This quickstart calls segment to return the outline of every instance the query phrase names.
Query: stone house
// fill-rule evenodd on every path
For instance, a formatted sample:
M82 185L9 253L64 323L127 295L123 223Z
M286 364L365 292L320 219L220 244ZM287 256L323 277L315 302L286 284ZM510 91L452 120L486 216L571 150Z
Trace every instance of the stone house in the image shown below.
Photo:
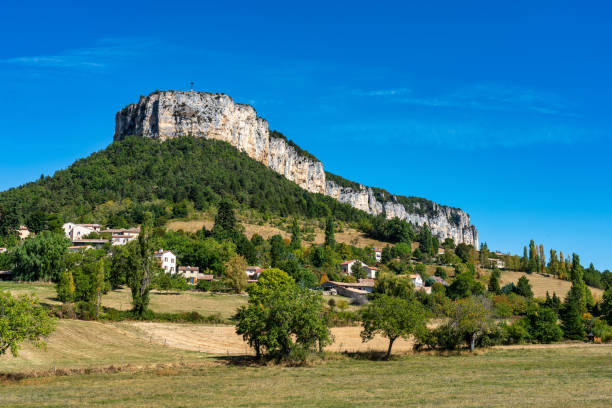
M358 260L350 260L342 263L341 265L342 273L346 275L352 275L352 268L355 263L359 262L366 273L366 278L371 279L375 279L377 274L378 268L374 267L370 267L363 262Z
M20 240L22 240L22 241L29 237L31 234L31 233L27 227L22 225L17 230Z
M173 274L177 272L176 265L176 255L169 251L164 251L162 248L154 253L154 258L157 259L162 269L167 273Z

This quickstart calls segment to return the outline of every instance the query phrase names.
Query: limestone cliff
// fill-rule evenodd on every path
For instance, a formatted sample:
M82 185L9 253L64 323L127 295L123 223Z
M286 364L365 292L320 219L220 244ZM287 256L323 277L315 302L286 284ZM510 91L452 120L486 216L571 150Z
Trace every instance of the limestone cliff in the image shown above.
M131 135L146 137L162 140L183 136L201 137L225 141L308 191L327 195L371 214L383 214L388 218L399 217L420 226L427 224L435 235L442 239L450 237L458 243L464 242L478 247L478 233L474 226L470 225L469 215L459 209L438 205L427 200L393 196L382 190L362 186L355 183L346 184L337 180L329 180L324 171L322 163L287 140L270 131L266 120L259 117L252 106L235 103L228 95L194 92L164 91L141 97L139 103L129 105L117 113L114 140L120 140Z

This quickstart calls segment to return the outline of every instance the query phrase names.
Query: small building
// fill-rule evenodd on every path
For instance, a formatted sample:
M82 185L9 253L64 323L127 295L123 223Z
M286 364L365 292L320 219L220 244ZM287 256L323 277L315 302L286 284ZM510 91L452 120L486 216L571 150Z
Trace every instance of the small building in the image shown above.
M162 248L154 253L154 258L158 260L161 268L167 273L173 274L176 273L176 255L169 251L164 251Z
M181 275L187 279L188 283L193 284L193 285L197 284L199 272L199 268L198 267L188 266L180 266L179 265L177 274Z
M377 248L373 248L373 254L377 262L380 263L382 260L382 249Z
M72 241L83 239L91 233L100 231L100 226L97 224L84 224L67 223L63 224L64 235Z
M12 275L13 277L12 271L8 270L4 271L0 271L0 281L8 281L12 280Z
M365 266L364 269L366 272L366 278L372 280L376 278L376 275L379 269L375 267Z
M367 295L373 291L374 284L373 280L367 279L360 279L359 282L353 283L340 282L332 281L327 281L321 285L323 289L330 292L334 292L341 296L343 296L354 299L360 298L367 299Z
M87 249L86 247L98 249L103 248L104 246L108 241L104 239L74 239L76 240L72 240L73 246L72 244L73 249L76 248L77 250L80 249Z
M135 228L127 229L109 229L101 231L103 233L111 233L111 244L115 246L128 244L127 243L137 239L139 235L140 231L139 227Z
M68 252L73 253L86 250L92 249L94 248L90 245L80 246L78 245L68 246Z
M250 281L256 281L259 277L263 269L258 266L248 266L246 269L247 280Z
M21 225L17 230L20 240L22 240L22 241L30 237L31 233L27 227L23 225Z
M502 259L494 258L488 258L488 260L490 264L491 267L496 267L500 269L506 268L505 267L505 263Z
M7 248L1 247L0 248L0 253L5 253L7 252Z
M449 285L443 278L434 275L432 278L436 283L439 283L446 287L450 286Z
M439 247L437 251L437 254L440 255L444 255L445 253L445 249L443 247Z
M410 278L416 288L424 287L423 286L423 281L421 276L419 275L421 274L412 274L411 273Z
M353 275L352 268L355 263L360 263L366 274L366 277L370 279L375 279L378 268L374 267L370 267L363 262L358 260L350 260L342 263L341 265L342 273L346 275Z

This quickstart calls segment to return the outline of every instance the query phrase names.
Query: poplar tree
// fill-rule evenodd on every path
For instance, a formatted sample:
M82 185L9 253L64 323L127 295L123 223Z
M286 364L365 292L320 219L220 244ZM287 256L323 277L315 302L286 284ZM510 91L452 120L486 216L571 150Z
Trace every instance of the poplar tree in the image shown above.
M539 247L539 270L541 273L545 272L545 264L546 266L545 259L545 255L544 248L543 244L540 244Z

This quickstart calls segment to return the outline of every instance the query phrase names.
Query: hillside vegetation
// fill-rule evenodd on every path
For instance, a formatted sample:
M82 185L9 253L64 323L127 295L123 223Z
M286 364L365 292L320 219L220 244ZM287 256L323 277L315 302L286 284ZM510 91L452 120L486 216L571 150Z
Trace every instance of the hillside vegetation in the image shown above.
M161 142L134 137L110 145L105 149L75 162L67 169L58 171L51 177L42 177L37 181L0 193L0 208L13 213L20 223L25 223L36 212L59 213L63 219L99 222L109 227L122 227L141 223L144 211L152 211L159 226L173 216L173 204L188 202L200 210L216 204L223 198L229 198L244 207L254 209L263 214L275 213L282 216L299 215L306 217L324 217L332 213L338 220L355 221L370 215L323 195L310 193L224 142L199 138L178 138Z

